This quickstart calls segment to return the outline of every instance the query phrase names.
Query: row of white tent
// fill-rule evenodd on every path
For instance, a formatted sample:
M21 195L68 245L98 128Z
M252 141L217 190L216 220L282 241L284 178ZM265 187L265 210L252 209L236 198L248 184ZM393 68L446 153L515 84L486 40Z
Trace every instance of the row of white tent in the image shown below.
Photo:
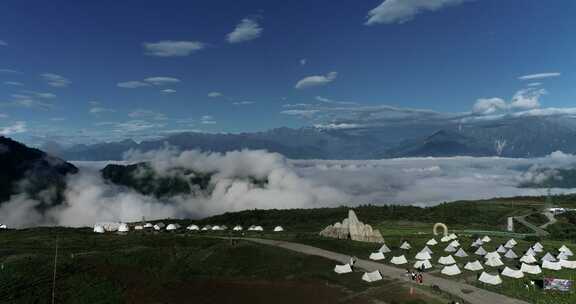
M374 270L376 271L369 272L365 272L362 277L362 281L363 280L367 282L373 282L378 281L383 279L383 278L379 270ZM342 274L349 273L353 272L352 268L350 264L346 264L342 265L336 265L334 269L334 271L338 274Z
M97 233L114 232L118 232L125 233L130 231L130 226L125 223L99 223L94 226L94 232ZM172 231L180 229L180 225L176 223L173 223L166 225L164 223L150 224L152 223L147 223L143 225L138 225L134 226L134 230L138 230L153 229L159 231L164 229L168 231ZM229 229L223 225L222 226L216 225L213 226L207 225L201 228L197 225L194 224L187 227L186 230L193 231L223 231ZM263 226L251 226L246 230L251 231L264 231ZM277 226L272 230L275 232L281 232L285 229L281 226ZM243 231L243 226L236 226L231 230L236 231Z

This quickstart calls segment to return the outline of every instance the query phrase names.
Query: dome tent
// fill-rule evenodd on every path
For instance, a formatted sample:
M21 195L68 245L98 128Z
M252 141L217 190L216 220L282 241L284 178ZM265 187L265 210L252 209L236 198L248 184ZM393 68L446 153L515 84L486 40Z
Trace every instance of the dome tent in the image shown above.
M392 257L391 261L389 261L393 264L398 265L406 264L408 262L405 257L406 256L402 255L400 256L396 256Z
M481 282L492 285L498 285L502 284L502 281L499 275L491 275L485 272L482 272L482 273L478 279Z
M481 246L475 251L474 255L475 254L481 256L485 256L487 253L485 249Z
M199 226L193 224L189 226L186 229L190 231L197 231L199 230Z
M379 260L384 260L385 258L384 254L382 252L378 251L377 252L371 253L369 257L369 259L378 261Z
M471 271L477 271L482 270L484 269L481 263L477 260L473 262L468 262L464 267L464 269Z
M172 231L176 230L180 228L180 225L178 224L174 224L170 223L172 224L168 224L165 229L168 231Z
M438 259L438 263L443 265L447 265L456 264L456 262L454 258L450 255L446 256L443 256Z
M456 264L452 264L454 265L446 266L441 270L441 273L445 275L452 276L461 274L461 272L459 268Z
M376 270L372 272L365 272L362 277L362 281L363 280L367 282L371 282L378 281L383 279L381 274L379 270Z
M105 231L103 227L99 225L95 225L93 231L96 233L105 233Z
M416 269L421 269L422 266L424 266L424 269L428 269L432 268L432 265L429 260L420 260L416 261L413 267Z
M433 238L429 240L426 243L426 245L433 246L438 244L438 242Z
M335 272L339 274L350 273L352 272L352 268L351 268L350 264L346 264L342 265L336 265L334 269Z
M243 227L239 225L236 226L231 230L236 231L242 231L243 229Z
M273 231L276 232L283 232L284 230L285 229L281 226L276 226Z
M124 223L121 223L118 228L118 232L123 233L129 232L130 228L129 228L128 224Z

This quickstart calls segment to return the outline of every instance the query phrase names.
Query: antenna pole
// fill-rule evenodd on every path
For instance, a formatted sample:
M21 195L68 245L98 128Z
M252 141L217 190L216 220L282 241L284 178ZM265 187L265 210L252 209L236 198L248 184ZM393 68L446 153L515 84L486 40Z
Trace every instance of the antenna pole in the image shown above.
M52 295L52 304L55 304L55 294L56 280L57 268L58 250L58 237L56 237L55 250L54 264L53 273Z

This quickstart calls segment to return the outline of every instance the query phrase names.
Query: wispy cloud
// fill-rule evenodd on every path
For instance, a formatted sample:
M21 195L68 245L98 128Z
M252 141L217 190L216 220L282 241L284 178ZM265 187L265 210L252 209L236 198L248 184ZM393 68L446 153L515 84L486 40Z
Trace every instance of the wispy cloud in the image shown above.
M144 87L157 86L163 86L176 84L181 82L181 80L177 78L172 77L160 76L153 77L148 77L141 81L137 80L138 81L128 81L116 83L118 87L132 89ZM167 91L163 93L173 93L176 91Z
M549 78L553 77L557 77L561 76L561 73L557 72L549 72L547 73L542 73L532 74L520 76L517 78L520 80L533 80Z
M241 21L231 33L227 34L226 40L230 43L240 43L256 39L262 35L263 29L255 19L246 18Z
M237 102L234 102L231 104L240 106L245 105L251 105L257 103L253 101L241 101Z
M22 121L18 121L13 124L9 126L1 127L0 128L0 135L9 136L16 134L21 133L27 132L27 126L26 122Z
M9 117L10 116L4 113L0 113L0 118L3 119L4 119Z
M12 86L23 86L23 83L14 81L6 81L2 83L5 85Z
M181 82L181 80L177 78L171 77L158 76L156 77L149 77L143 80L146 82L156 86L161 86L179 83Z
M128 116L132 118L142 119L161 120L166 120L167 118L165 114L157 112L150 110L141 109L137 109L129 113Z
M203 115L200 120L201 124L216 124L216 122L213 116L211 115Z
M70 80L60 75L52 73L43 73L45 74L41 74L41 78L45 81L46 81L49 86L56 87L60 88L67 87L71 84Z
M131 89L150 86L150 84L140 81L124 81L126 82L121 82L117 83L117 86L121 88L126 88Z
M177 92L176 90L172 89L164 89L160 91L163 94L173 94Z
M309 76L302 79L296 83L295 88L298 89L302 89L326 85L336 80L338 73L336 72L329 72L328 74L324 75L319 75Z
M220 92L210 92L209 94L208 92L208 97L212 98L223 97L224 95Z
M110 113L115 112L115 110L110 108L98 107L94 107L89 110L89 111L91 114L95 114Z
M417 15L425 11L436 11L448 6L462 4L467 0L385 0L377 7L369 11L365 25L403 23L412 20Z
M8 46L8 45L4 40L0 40L0 46Z
M308 62L309 61L305 58L302 59L301 58L299 62L301 66L303 66L307 64Z
M179 41L166 40L152 43L144 43L143 46L145 50L146 55L162 57L181 57L188 56L192 54L205 48L207 44L197 41Z
M0 73L11 74L22 74L21 72L16 70L10 69L0 69Z

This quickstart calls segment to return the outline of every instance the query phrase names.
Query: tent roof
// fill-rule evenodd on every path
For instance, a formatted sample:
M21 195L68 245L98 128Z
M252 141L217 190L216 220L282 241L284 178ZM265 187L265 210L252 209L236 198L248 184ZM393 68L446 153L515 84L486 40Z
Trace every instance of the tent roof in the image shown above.
M430 254L426 251L420 251L422 252L418 252L415 256L415 259L420 260L428 260L432 258Z
M345 264L343 265L336 265L334 269L335 272L339 274L347 273L351 273L352 272L352 268L351 268L350 264Z
M553 255L548 252L541 258L541 261L545 261L554 262L556 261L556 259Z
M373 253L371 253L369 257L369 259L374 260L381 260L385 259L385 257L383 253L379 251Z
M456 264L456 262L454 258L450 255L446 256L443 256L438 259L438 263L443 265L447 265Z
M502 266L504 265L500 258L494 257L493 258L489 258L485 263L485 265L493 267L497 267Z
M402 249L406 250L411 249L411 245L406 241L404 241L400 247Z
M485 272L484 273L483 271L478 280L484 283L492 285L498 285L502 284L502 281L499 275L492 275Z
M407 262L407 261L404 255L400 255L402 256L396 256L392 257L390 262L393 264L399 265L402 264L406 264Z
M376 270L372 272L365 272L363 276L362 275L362 280L369 282L373 282L375 281L382 280L382 277L379 271L380 270Z
M473 262L468 262L465 266L464 268L467 270L474 271L476 271L484 269L481 263L477 260Z
M475 251L476 256L477 255L483 256L487 254L486 250L481 246Z
M562 269L562 265L561 262L553 262L545 260L542 264L542 268L552 270L556 270L554 271L560 270Z
M505 267L501 274L508 277L517 279L525 277L523 272L519 270L515 270L508 267Z
M459 268L455 263L454 265L446 266L441 270L441 272L442 274L451 276L461 274L461 272Z
M432 265L429 260L419 260L415 262L414 267L416 269L420 269L423 264L425 269L429 269L432 268Z
M467 257L468 255L461 247L455 254L455 256L460 257Z
M429 240L426 242L426 246L427 245L433 246L438 244L438 243L434 238Z
M387 245L385 244L383 244L378 251L385 253L387 253L391 252L391 251Z
M520 270L525 273L535 274L539 274L542 272L540 266L538 265L529 265L523 262Z
M533 257L535 256L529 255L525 255L519 259L521 260L519 261L530 264L533 263L537 262L537 260Z
M511 259L514 259L518 258L517 254L511 249L510 249L505 253L504 257Z

